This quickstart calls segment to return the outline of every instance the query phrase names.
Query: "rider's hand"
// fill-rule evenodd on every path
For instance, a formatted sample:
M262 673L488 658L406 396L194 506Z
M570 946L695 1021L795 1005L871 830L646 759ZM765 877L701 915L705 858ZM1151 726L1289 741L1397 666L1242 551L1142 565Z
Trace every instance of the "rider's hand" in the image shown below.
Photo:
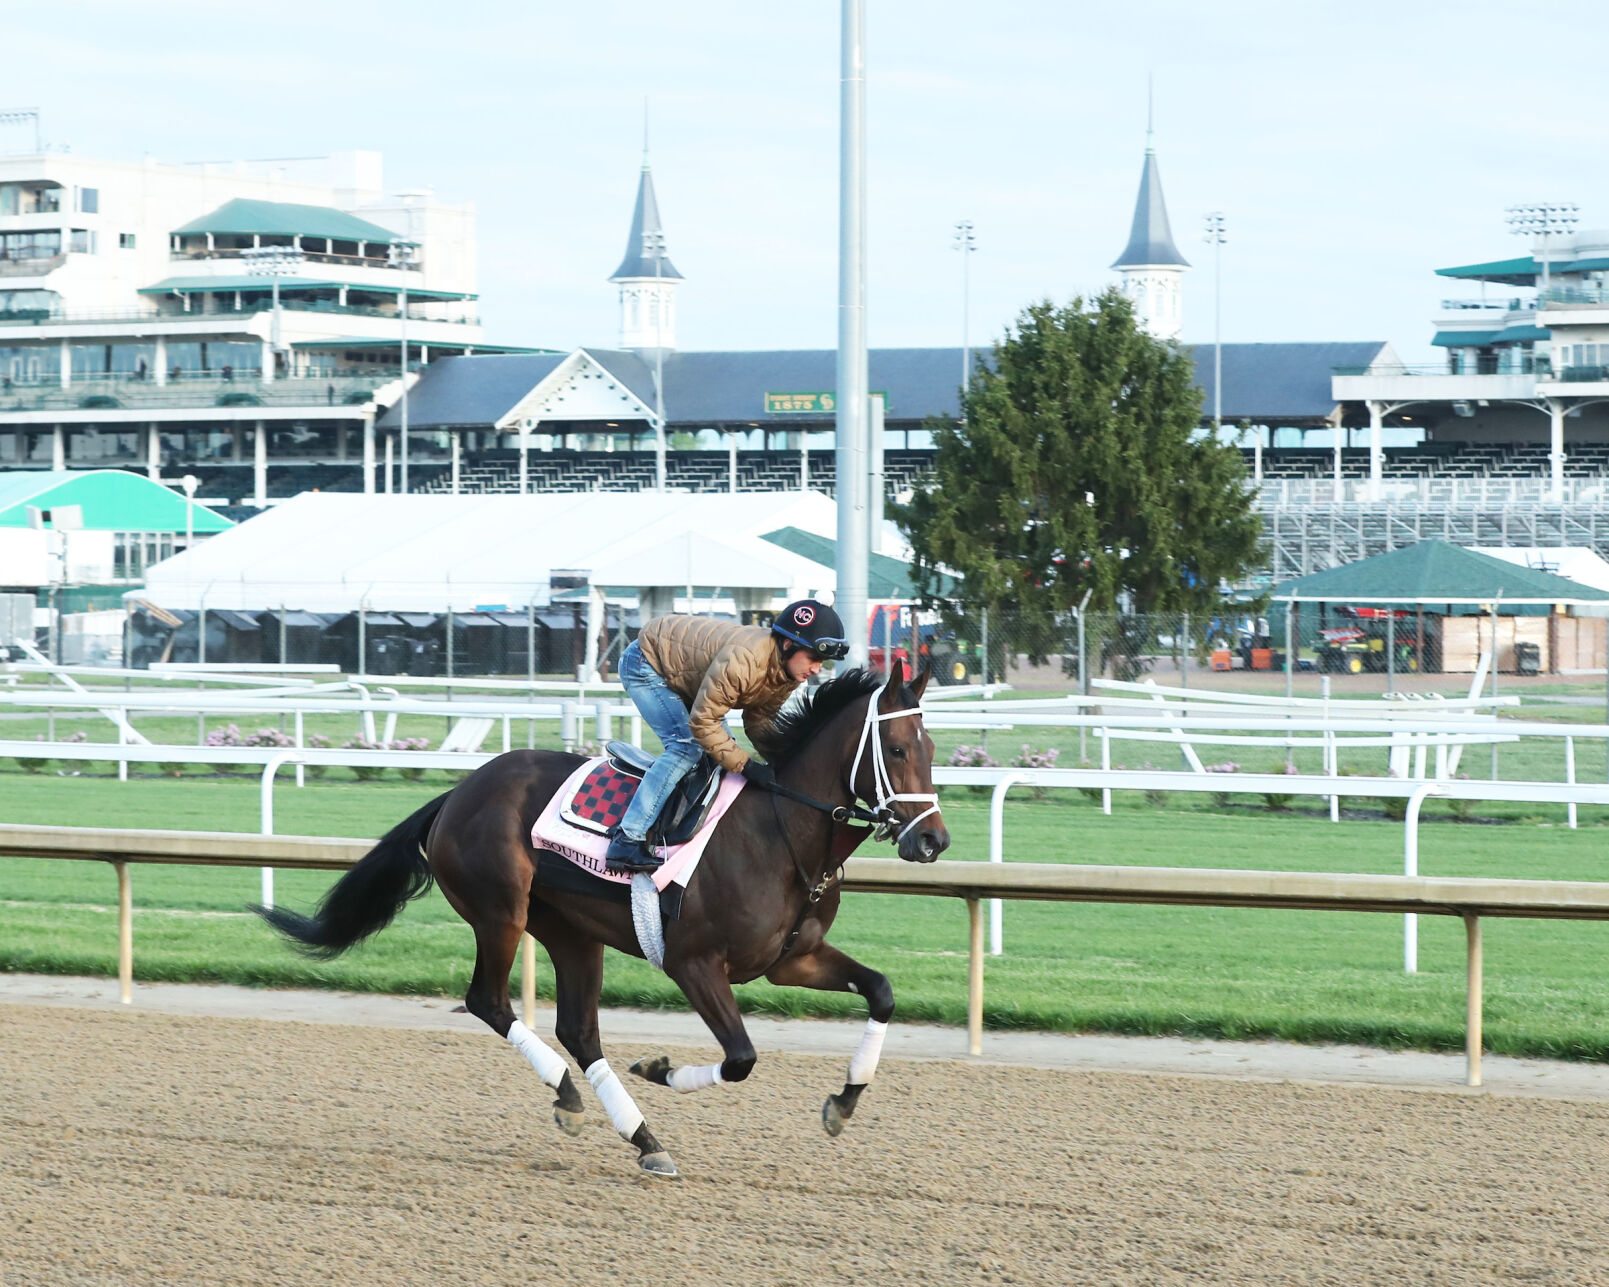
M751 758L746 764L742 771L742 775L748 782L761 786L769 786L774 784L776 780L775 772L771 765Z

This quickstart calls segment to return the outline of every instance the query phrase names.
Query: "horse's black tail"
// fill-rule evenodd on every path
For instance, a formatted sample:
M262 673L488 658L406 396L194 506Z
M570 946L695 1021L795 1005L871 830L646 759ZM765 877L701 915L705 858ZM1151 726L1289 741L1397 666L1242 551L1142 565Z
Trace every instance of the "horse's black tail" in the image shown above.
M327 892L311 918L282 908L269 909L255 904L249 908L289 938L305 955L330 960L388 925L407 902L426 893L434 881L422 846L431 826L450 792L443 794L394 827Z

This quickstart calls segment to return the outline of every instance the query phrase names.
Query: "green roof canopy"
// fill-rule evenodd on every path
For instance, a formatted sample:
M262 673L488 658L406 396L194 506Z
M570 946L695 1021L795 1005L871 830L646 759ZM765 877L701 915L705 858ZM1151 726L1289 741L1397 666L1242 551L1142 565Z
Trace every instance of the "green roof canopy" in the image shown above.
M399 235L391 230L336 208L235 198L215 210L172 231L176 234L197 234L307 236L337 240L388 243Z
M1579 604L1609 602L1609 593L1548 572L1528 568L1442 541L1428 541L1282 583L1275 588L1273 598L1278 601L1392 605L1489 604L1499 596L1505 604Z
M1533 285L1540 272L1539 265L1531 256L1437 269L1435 274L1454 278L1526 286Z
M271 292L272 280L268 275L259 276L243 274L170 278L137 290L139 294L196 293L242 291ZM403 288L400 284L380 284L345 282L294 276L283 276L279 278L281 292L312 289L337 290L344 287L350 292L397 296ZM407 292L411 299L436 299L461 300L478 298L476 294L425 289L409 284Z
M1477 347L1491 344L1499 332L1492 330L1455 330L1453 331L1437 331L1432 340L1432 345L1446 347Z
M0 473L0 528L30 527L28 509L53 510L68 506L82 507L82 527L87 530L182 533L187 530L185 496L140 474L117 470L85 471L11 471ZM194 504L189 529L198 534L211 534L231 528L234 524L204 506Z
M410 347L426 346L433 352L472 354L557 354L560 350L478 342L422 340L410 340ZM396 351L399 347L399 340L326 338L322 339L292 342L291 348L299 350L345 349L362 350L366 349Z
M921 592L913 582L909 567L903 561L873 552L869 557L867 597L872 600L893 600L912 601L922 598ZM790 526L762 535L764 539L788 551L829 568L836 568L836 540Z

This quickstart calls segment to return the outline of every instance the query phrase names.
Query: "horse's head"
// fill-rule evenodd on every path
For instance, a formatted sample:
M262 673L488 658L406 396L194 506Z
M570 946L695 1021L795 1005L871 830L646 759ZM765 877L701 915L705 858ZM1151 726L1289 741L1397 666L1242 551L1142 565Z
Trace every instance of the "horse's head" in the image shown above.
M919 704L930 674L925 669L912 685L905 685L903 667L897 665L886 684L869 699L876 718L870 720L876 755L858 754L854 789L861 798L887 808L893 818L892 830L897 838L899 856L907 861L928 862L935 860L951 843L940 811L932 779L934 744L923 723Z

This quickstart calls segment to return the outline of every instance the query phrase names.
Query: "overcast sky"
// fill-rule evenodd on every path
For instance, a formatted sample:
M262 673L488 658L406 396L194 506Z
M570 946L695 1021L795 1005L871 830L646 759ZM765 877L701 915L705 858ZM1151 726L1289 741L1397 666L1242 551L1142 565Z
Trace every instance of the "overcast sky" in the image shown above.
M1223 210L1232 238L1222 255L1224 341L1389 340L1407 357L1427 356L1431 316L1442 296L1475 293L1432 274L1436 267L1524 253L1502 220L1506 204L1576 200L1586 227L1609 227L1608 3L1566 0L1543 5L1440 0L1089 4L1075 0L868 0L869 332L873 346L957 345L961 330L960 257L949 246L955 221L973 219L972 341L987 343L1030 301L1101 290L1126 240L1144 149L1146 75L1155 75L1156 142L1175 238L1196 269L1185 277L1185 340L1212 339L1212 270L1200 231L1205 211ZM423 187L478 208L482 310L489 340L560 347L617 341L615 291L606 281L624 249L640 159L643 95L651 101L653 166L671 255L680 270L680 348L832 347L836 343L839 6L826 0L787 4L732 0L350 4L285 0L264 9L170 0L142 4L53 2L7 8L0 108L40 106L47 140L87 156L168 161L306 155L356 147L383 151L388 189Z

